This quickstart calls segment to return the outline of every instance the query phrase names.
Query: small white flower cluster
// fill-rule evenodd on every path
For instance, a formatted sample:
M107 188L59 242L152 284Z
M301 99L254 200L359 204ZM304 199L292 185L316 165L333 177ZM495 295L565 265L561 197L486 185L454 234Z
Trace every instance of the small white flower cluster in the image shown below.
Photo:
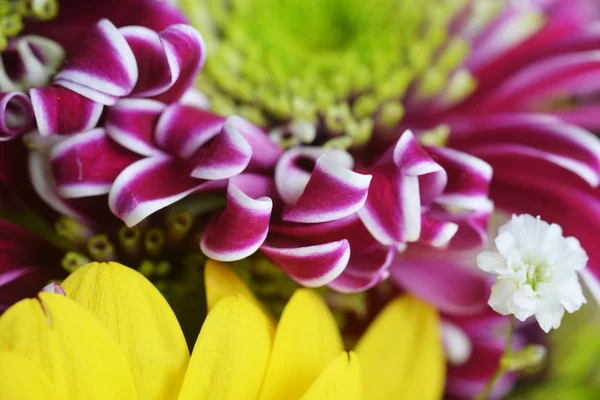
M586 301L576 272L583 269L586 265L588 258L578 241L572 237L564 237L560 226L543 221L530 215L513 215L511 221L501 227L495 241L497 252L488 251L480 253L477 258L477 265L484 271L497 275L488 304L497 312L503 315L514 314L521 322L534 315L542 329L546 332L553 328L558 328L565 311L572 312L577 311Z

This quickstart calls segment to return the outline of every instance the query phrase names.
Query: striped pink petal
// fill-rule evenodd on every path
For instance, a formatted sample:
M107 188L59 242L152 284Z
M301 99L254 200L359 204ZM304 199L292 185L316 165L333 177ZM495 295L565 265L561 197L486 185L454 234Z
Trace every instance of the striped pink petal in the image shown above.
M319 287L329 284L343 272L350 258L350 247L347 240L340 241L305 247L287 248L277 248L266 245L261 246L261 251L292 278L304 286L311 287Z
M192 85L193 79L199 71L205 59L205 46L202 38L198 32L186 25L174 25L167 28L159 34L147 28L139 26L122 27L120 31L126 39L134 54L138 65L139 77L132 94L135 97L144 97L159 96L160 100L166 102L171 102L180 98L187 89Z
M165 110L166 106L162 103L148 99L123 99L113 106L109 108L106 118L105 125L106 131L109 137L124 147L138 154L148 156L161 154L161 152L156 146L154 142L154 131L161 113Z
M116 178L125 168L140 158L136 155L125 149L110 139L102 127L88 132L75 135L55 145L50 152L50 159L58 190L61 196L72 198L107 194Z
M504 81L498 89L487 96L482 106L486 110L518 110L539 108L555 97L561 96L565 93L588 93L597 91L600 87L597 83L600 76L600 52L596 51L564 54L546 58L532 63Z
M156 127L155 137L155 141L158 146L166 152L185 158L192 156L198 149L211 140L220 133L226 118L201 109L190 106L178 104L173 104L168 106L161 116Z
M191 171L191 176L201 179L215 180L218 179L226 179L239 174L244 171L250 160L252 155L252 150L249 144L237 129L236 123L236 119L228 119L223 126L221 131L206 149L201 149L194 158L195 168Z
M206 46L202 37L198 31L188 25L183 24L169 25L169 27L159 33L160 40L164 48L164 51L169 68L169 86L168 90L158 95L156 99L166 103L174 102L181 97L187 89L191 87L196 77L204 63L206 55Z
M448 245L457 232L459 227L456 223L432 218L426 215L421 215L421 234L418 240L422 243L426 243L434 247L442 248Z
M31 128L34 115L33 114L31 102L27 96L19 92L14 92L4 93L0 92L0 142L12 139L22 133Z
M89 130L95 127L103 111L103 105L80 95L68 89L58 86L51 86L51 87L31 89L29 92L38 129L40 133L45 136L60 134L68 134L82 132Z
M462 150L479 157L487 159L486 153L495 151L490 148L520 149L529 153L533 157L546 159L574 172L591 185L598 185L600 181L600 141L590 132L574 125L568 124L554 117L534 114L502 114L474 119L468 124L461 124L453 127L453 134L450 141L451 146Z
M346 217L362 207L367 197L371 176L354 172L340 164L334 156L327 154L323 154L316 160L316 165L304 190L296 203L283 213L283 219L290 222L313 223L330 221Z
M456 234L453 236L448 244L448 250L455 250L480 249L487 243L488 233L488 225L491 217L494 210L493 203L490 203L490 208L486 210L475 210L456 212L440 206L430 208L426 214L427 218L454 224L457 228ZM424 240L423 233L420 240Z
M59 43L69 53L76 51L81 45L81 39L94 24L103 17L110 20L117 26L138 25L146 27L158 32L173 24L187 22L185 16L174 6L173 1L139 0L104 0L96 2L84 2L77 0L60 0L60 10L57 16L51 20L38 20L29 17L26 22L26 32L49 38Z
M232 182L229 182L227 193L227 205L224 211L211 222L203 232L200 244L201 250L210 258L221 261L232 261L244 258L257 251L267 237L272 208L272 200L268 197L262 197L254 198L245 193Z
M387 269L383 268L380 272L371 276L364 276L355 274L351 272L344 272L334 280L328 284L329 287L340 293L358 293L363 292L372 288L378 283L387 279L390 275Z
M204 182L189 176L189 166L167 156L154 156L135 162L121 172L114 182L110 190L108 202L112 212L129 226L134 226L156 211L160 210L193 193L205 190L215 189L223 186L224 182L220 181Z
M359 217L372 235L383 245L390 246L418 240L421 230L420 223L421 209L418 178L413 176L406 176L393 164L382 166L369 169L373 177L369 189L369 195L364 205L358 212Z
M394 245L402 250L406 242L413 242L418 240L421 233L421 203L432 201L441 193L447 182L447 176L444 170L420 145L411 131L405 131L396 143L369 171L374 175L369 189L369 194L364 207L359 210L358 214L370 233L382 244L388 246Z
M352 250L348 265L342 274L327 285L338 292L347 293L353 293L365 291L371 288L389 277L389 267L394 258L396 251L393 247L374 247L365 249L358 246L351 246Z
M401 170L404 175L413 176L419 176L431 173L438 173L441 169L440 165L432 158L428 151L421 146L412 132L407 129L400 137L393 148L393 160L396 166ZM380 165L384 163L381 159L378 163Z
M482 160L466 153L445 147L428 147L427 150L445 170L448 176L447 184L442 194L435 198L435 203L467 209L480 210L487 210L492 206L488 197L489 186L492 176L492 169L490 165Z
M76 52L70 57L64 67L55 77L55 84L68 88L94 101L107 105L113 105L119 97L123 97L131 93L138 78L138 70L134 54L124 37L110 21L103 18L94 28L88 36L84 37Z
M275 180L280 197L288 204L292 205L296 203L305 189L309 181L316 162L319 157L325 153L329 154L332 160L345 168L352 169L354 163L351 155L344 151L340 150L327 150L321 147L311 147L310 146L293 148L285 152L279 159L275 168Z
M264 131L249 122L238 116L229 117L235 121L235 125L241 134L248 142L252 150L252 158L248 166L247 171L254 172L264 172L272 170L280 158L283 152L280 146L272 141Z
M141 26L129 26L118 29L122 35L123 35L134 54L137 63L139 74L135 87L132 92L131 97L150 97L164 92L171 86L169 66L159 34L152 30Z

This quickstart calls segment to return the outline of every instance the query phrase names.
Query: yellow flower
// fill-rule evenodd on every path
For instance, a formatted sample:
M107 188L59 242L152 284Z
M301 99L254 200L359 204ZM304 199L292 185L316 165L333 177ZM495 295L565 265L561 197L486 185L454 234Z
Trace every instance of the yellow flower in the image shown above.
M37 299L28 299L15 304L0 317L0 400L59 399L222 400L333 400L438 399L443 394L444 364L437 314L432 308L411 297L400 297L389 304L373 323L352 353L344 351L340 335L330 311L318 294L306 289L298 290L288 303L277 326L233 271L223 264L209 261L206 266L206 281L209 312L190 357L180 326L167 302L148 280L136 271L115 263L101 264L93 263L73 273L63 284L67 297L51 293L41 293Z

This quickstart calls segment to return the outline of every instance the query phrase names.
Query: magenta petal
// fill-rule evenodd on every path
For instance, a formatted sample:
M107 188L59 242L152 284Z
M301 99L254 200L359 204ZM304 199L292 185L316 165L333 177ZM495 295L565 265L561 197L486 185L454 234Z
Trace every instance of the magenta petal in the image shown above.
M350 247L347 240L339 241L312 246L293 248L277 248L264 245L261 247L261 251L292 278L304 286L311 287L319 287L329 284L343 272L350 258Z
M225 185L223 181L204 182L189 176L189 168L180 161L164 156L154 156L137 161L121 172L113 184L109 194L109 206L112 212L129 226L134 226L153 213L164 208L193 193L205 190L216 189Z
M334 280L328 284L329 287L340 293L356 293L363 292L370 289L380 282L388 278L390 272L384 269L382 271L372 276L364 276L358 275L348 272L349 273L344 272Z
M249 122L238 116L229 117L234 121L235 125L241 134L248 142L252 149L252 158L248 166L247 171L269 171L275 166L283 152L283 150L279 145L272 141L264 131Z
M81 45L81 39L96 22L103 18L109 19L117 26L137 25L146 27L158 32L173 24L186 23L186 19L178 9L174 6L172 1L140 0L103 0L99 2L83 2L79 0L60 0L60 10L55 19L39 21L33 18L29 18L25 21L26 25L26 33L46 37L58 42L69 53L75 52Z
M34 115L33 114L31 102L25 94L18 92L10 92L8 93L0 93L0 142L9 140L24 132L31 127Z
M162 103L153 100L145 99L123 99L113 106L109 108L106 118L105 127L110 138L124 147L138 154L148 156L157 155L163 153L157 149L153 141L154 131L161 113L165 110L166 106Z
M230 181L227 192L227 205L223 213L214 219L206 228L202 236L200 246L203 252L209 257L221 261L232 261L241 259L249 256L257 251L263 243L267 236L272 208L272 200L267 197L251 198Z
M317 161L309 182L295 205L284 212L283 217L285 221L308 223L313 223L331 221L345 217L355 212L362 207L367 197L371 176L357 173L350 170L341 165L332 155L324 154Z
M226 179L239 174L244 171L250 160L252 155L252 150L249 144L237 129L234 119L228 119L223 126L221 133L217 135L212 143L205 151L199 152L195 168L191 173L191 176L201 179L213 180L220 179Z
M445 221L436 220L425 215L421 216L421 234L419 238L420 242L429 244L435 247L444 247L448 245L457 232L459 227L456 223Z
M417 176L438 172L442 169L425 149L420 145L412 132L407 129L401 136L394 147L393 152L393 158L394 162L404 175ZM382 160L377 163L382 165Z
M179 99L187 89L191 87L196 77L204 63L206 55L206 46L202 37L198 31L188 25L183 24L169 25L169 27L159 33L160 40L163 46L170 72L168 90L157 96L156 99L166 103L170 103Z
M594 187L600 183L600 141L590 132L573 125L567 124L554 117L538 115L522 114L500 114L495 116L479 118L467 125L457 126L452 130L455 134L451 139L451 145L487 160L492 160L504 153L504 157L508 157L512 153L519 157L526 155L531 158L545 159L575 173Z
M368 197L364 205L358 212L360 218L369 231L381 244L389 246L418 240L421 229L420 225L421 211L419 188L419 182L417 177L403 175L393 163L383 166L370 169L373 177L369 188Z
M371 288L381 281L387 279L389 276L388 268L395 256L396 249L392 247L387 248L381 247L376 247L369 249L361 249L360 246L354 246L353 250L347 266L343 273L336 279L330 282L328 286L339 292L346 293L353 293L365 291Z
M171 85L171 77L168 63L162 43L158 34L152 30L141 26L130 26L119 29L134 53L139 73L139 76L131 95L133 97L150 97L161 93L168 89Z
M188 23L188 21L183 13L179 11L172 1L137 1L136 4L129 13L125 15L122 25L138 25L146 27L159 32L175 24L181 24ZM119 7L114 7L115 11L119 12ZM109 8L107 5L103 9Z
M82 41L77 50L67 61L64 67L55 77L55 83L72 90L94 101L107 105L113 105L117 98L126 96L132 91L138 78L138 71L134 54L123 36L110 21L103 18L95 27Z
M487 210L477 211L479 210L464 212L455 212L449 211L442 207L436 207L429 210L426 214L428 218L432 218L438 221L443 221L456 225L458 229L456 233L451 239L448 248L452 250L464 250L468 249L475 250L481 249L487 243L488 233L488 224L494 210L492 206Z
M590 93L599 89L598 82L600 75L600 58L596 50L586 52L562 54L542 59L523 68L503 82L499 88L487 96L486 100L482 106L488 110L515 110L530 109L542 106L554 96L558 97L565 93Z
M216 136L221 130L225 121L224 117L190 106L178 104L173 104L168 106L161 116L156 127L155 138L155 142L162 149L169 153L185 158L192 156L197 150Z
M35 296L40 289L53 277L60 277L59 268L52 269L60 263L61 252L33 233L21 227L0 219L0 313L6 308L23 298Z
M492 169L490 165L484 161L471 155L452 149L444 147L428 147L427 150L445 170L448 176L447 184L442 194L435 198L435 202L446 205L475 210L489 210L492 206L488 196L489 187L492 176Z
M30 95L38 129L41 135L46 136L57 134L66 134L82 132L89 130L95 127L101 115L103 109L103 105L80 95L68 89L57 86L43 88L35 88L30 90Z
M327 150L320 147L307 146L288 149L279 159L276 165L274 174L278 192L280 196L287 204L292 205L296 203L305 189L310 179L314 164L320 156L326 153L338 164L348 169L352 169L354 162L350 154L341 150Z
M59 193L63 196L72 198L98 195L108 193L115 179L123 169L136 161L139 157L123 148L108 137L104 129L99 128L88 132L75 135L54 146L50 153L50 158Z
M397 259L390 268L391 276L395 283L434 305L443 312L456 315L465 315L477 313L486 307L489 296L488 286L484 277L473 267L469 267L442 260L410 259Z
M488 382L497 370L504 351L504 342L503 338L488 338L484 339L477 339L472 342L472 353L469 359L465 364L458 366L449 366L446 384L446 392L466 399L476 398L485 388ZM491 400L503 399L511 390L518 378L516 373L506 373L497 381L489 398Z

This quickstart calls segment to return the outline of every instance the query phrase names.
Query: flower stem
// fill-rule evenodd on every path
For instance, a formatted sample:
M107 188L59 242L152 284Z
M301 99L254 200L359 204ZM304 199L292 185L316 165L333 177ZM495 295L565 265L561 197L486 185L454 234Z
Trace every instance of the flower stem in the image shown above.
M488 400L491 393L495 385L501 377L506 371L506 363L503 361L507 358L512 354L512 341L515 323L515 317L511 315L507 333L505 349L503 354L501 358L497 369L493 376L491 377L483 391L477 396L475 400Z

